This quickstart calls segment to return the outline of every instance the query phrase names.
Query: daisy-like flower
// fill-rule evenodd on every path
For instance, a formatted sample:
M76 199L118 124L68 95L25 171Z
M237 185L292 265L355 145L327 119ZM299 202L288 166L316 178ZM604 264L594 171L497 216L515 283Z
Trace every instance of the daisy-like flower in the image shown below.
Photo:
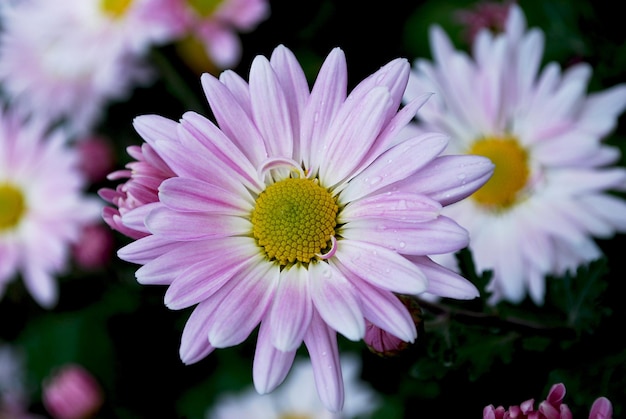
M164 303L173 310L195 306L183 332L180 353L185 364L195 363L216 349L240 344L260 325L253 368L254 385L259 393L270 392L283 381L302 342L308 348L321 401L331 410L340 410L344 401L336 332L352 340L363 339L367 321L410 343L416 338L416 327L410 314L397 295L428 293L465 300L478 296L478 291L468 280L434 263L427 255L458 250L468 244L467 231L440 213L443 206L469 196L490 177L494 165L482 156L438 156L448 144L445 135L426 134L404 139L397 134L410 121L428 96L420 97L398 111L411 68L405 59L395 59L362 82L348 95L345 55L335 48L324 62L311 91L301 67L289 49L279 45L268 59L259 55L253 62L248 83L229 69L218 78L206 73L200 79L217 123L190 111L178 122L154 115L137 117L133 125L159 159L153 158L131 172L129 184L166 177L160 184L156 202L152 193L145 194L145 205L127 205L129 195L121 192L120 220L124 227L145 236L119 250L118 255L126 261L143 265L136 273L139 283L168 285Z
M626 202L609 191L624 191L626 184L626 169L612 166L619 158L619 151L600 141L616 127L617 118L626 105L626 85L619 85L601 92L586 95L586 87L591 74L590 65L580 63L562 71L555 62L540 70L544 42L543 33L537 29L526 30L525 16L519 6L512 4L504 33L495 35L484 29L477 36L473 46L473 57L455 49L441 28L434 26L430 32L434 62L420 59L415 62L405 97L408 101L424 91L436 93L417 116L419 130L443 132L451 136L449 152L477 154L489 157L496 165L493 177L469 199L443 209L444 213L468 229L471 237L470 248L478 271L492 270L493 276L489 287L492 293L491 304L503 300L518 302L529 295L538 306L545 300L545 276L559 275L602 256L593 237L606 238L626 230ZM448 267L455 267L454 255L447 255L436 260Z
M24 114L46 119L52 123L65 122L78 136L88 133L99 120L106 105L111 101L125 97L135 85L150 79L148 69L143 60L143 55L151 44L169 41L173 35L171 26L161 17L158 0L67 0L59 3L42 0L20 1L2 8L0 39L0 87L11 102L11 106Z
M214 68L223 69L234 66L240 59L242 51L238 32L244 33L254 30L260 22L268 18L270 11L269 2L265 0L164 0L164 7L171 19L171 24L177 29L179 49L183 58L197 69L207 66Z
M91 198L83 193L85 180L79 168L79 153L67 143L67 136L60 131L48 133L43 122L31 120L25 121L8 112L0 113L0 261L0 296L4 293L7 284L21 275L27 290L42 307L49 308L57 303L58 293L55 276L64 272L70 259L71 245L78 240L85 226L95 223L99 216L102 207L95 197Z
M321 402L317 394L314 382L314 373L310 363L302 359L297 360L285 381L276 391L268 395L260 395L252 388L239 394L226 394L218 398L214 407L207 412L206 419L224 419L253 417L257 419L301 418L320 419L338 419L365 418L372 414L379 405L379 399L376 393L364 382L360 378L360 359L354 355L342 355L340 359L345 383L346 402L343 411L339 413L328 411Z

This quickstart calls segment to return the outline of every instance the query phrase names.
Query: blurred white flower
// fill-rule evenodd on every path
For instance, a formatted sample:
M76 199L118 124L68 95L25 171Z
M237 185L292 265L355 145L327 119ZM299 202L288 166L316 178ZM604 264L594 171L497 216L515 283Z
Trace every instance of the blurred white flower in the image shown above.
M244 418L267 419L297 418L316 419L333 419L366 418L378 408L380 403L379 396L370 388L368 384L360 379L361 367L361 359L352 354L344 354L341 358L342 369L345 385L345 403L342 412L331 412L325 407L317 393L312 364L307 360L297 360L285 382L272 393L259 395L253 387L239 394L226 394L220 397L213 408L207 412L206 419L223 419Z

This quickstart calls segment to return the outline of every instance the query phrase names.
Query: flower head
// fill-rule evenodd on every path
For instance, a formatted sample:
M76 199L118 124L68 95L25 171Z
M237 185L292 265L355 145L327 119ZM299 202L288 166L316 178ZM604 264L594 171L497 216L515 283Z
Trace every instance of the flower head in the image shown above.
M430 133L402 140L397 134L408 123L428 96L420 97L398 111L409 73L408 61L399 58L382 67L348 94L344 52L335 48L327 57L311 90L301 67L289 49L279 45L269 59L259 55L253 62L248 83L232 71L226 71L218 78L206 73L200 79L218 125L198 114L188 111L178 123L155 115L137 117L134 126L155 154L151 164L140 167L152 177L133 170L128 185L161 179L157 195L148 192L139 206L131 205L123 191L118 195L121 204L119 221L123 227L144 236L117 252L122 259L143 265L136 273L139 283L168 285L164 303L173 310L195 306L183 332L180 354L185 363L197 362L215 349L241 344L260 323L253 369L254 384L259 393L270 392L283 381L302 342L308 347L321 399L330 410L342 409L343 391L336 332L352 340L363 339L367 321L410 343L416 338L416 328L410 313L396 295L428 293L465 300L479 295L475 287L465 279L433 262L427 255L457 250L467 245L467 231L440 213L443 206L470 195L490 177L493 167L487 158L476 156L439 156L448 142L444 136Z
M465 37L468 42L473 42L477 34L484 29L489 29L499 33L504 31L510 6L515 3L515 0L508 0L503 2L484 0L474 4L470 8L458 10L456 14L457 21L465 26Z
M545 292L545 276L565 273L602 255L593 237L607 238L618 232L626 231L626 202L609 192L626 190L626 169L609 166L619 159L619 151L602 143L602 139L616 126L617 118L626 106L626 84L588 95L585 91L592 69L586 64L577 64L563 71L553 62L539 72L544 42L543 33L537 29L526 30L525 18L519 6L512 4L504 33L493 35L485 28L478 34L473 45L473 58L455 49L440 27L432 27L430 38L435 62L416 60L405 98L409 101L425 90L436 94L419 113L417 130L438 131L451 135L449 152L477 154L489 157L496 165L493 177L469 199L443 209L445 213L468 229L471 237L470 246L478 271L492 270L493 276L490 285L492 303L505 300L519 303L528 293L537 305L543 303ZM435 259L450 268L455 264L453 254Z
M60 131L47 133L45 125L38 121L22 119L4 111L0 116L0 261L0 296L10 281L16 279L20 273L26 287L36 301L44 307L51 307L57 302L57 288L54 276L66 270L72 243L78 242L83 227L96 221L101 209L100 203L84 194L85 180L79 168L79 153L66 142L67 137Z
M103 403L103 392L98 382L86 369L79 365L75 364L66 364L54 372L46 379L42 385L43 389L42 400L48 412L56 419L87 419L93 417L101 407Z
M249 32L256 28L258 24L269 16L270 12L269 2L265 0L165 0L164 7L171 18L171 24L176 30L179 49L183 58L199 71L204 67L223 69L235 66L241 57L241 43L236 32Z
M518 405L510 406L507 410L502 406L495 407L492 405L486 406L483 411L483 419L510 419L514 418L523 419L572 419L573 416L568 406L563 402L566 392L565 386L561 383L557 383L552 386L545 400L539 403L537 410L535 410L535 403L534 399L530 399ZM594 401L589 415L589 419L610 419L612 416L612 405L610 401L604 397L600 397Z
M134 85L147 79L148 73L142 56L150 45L170 39L173 35L158 16L153 16L157 0L69 0L61 2L51 2L44 0L20 1L1 9L3 29L0 33L0 86L11 102L13 108L24 114L46 119L51 123L64 122L77 135L87 134L100 119L108 102L118 100L127 95Z

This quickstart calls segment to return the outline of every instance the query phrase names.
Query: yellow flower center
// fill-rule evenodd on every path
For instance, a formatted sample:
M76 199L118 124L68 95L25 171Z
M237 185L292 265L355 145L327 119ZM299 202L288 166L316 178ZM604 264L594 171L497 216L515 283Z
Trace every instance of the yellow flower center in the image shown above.
M126 12L133 0L101 0L100 5L101 9L107 14L114 18L118 18L122 16Z
M519 193L525 186L529 177L528 156L527 152L514 137L507 136L503 137L485 137L475 142L468 153L488 157L495 165L494 173L487 183L473 194L472 198L481 205L494 210L504 210L509 208L519 201Z
M204 17L210 16L217 9L220 4L222 0L188 0L189 5L201 16Z
M279 419L313 419L310 415L298 413L284 413L280 415Z
M25 202L24 197L21 191L15 187L9 184L0 184L0 231L7 230L16 226L19 222L25 211Z
M292 263L299 262L307 263L320 255L322 251L328 248L331 237L335 235L335 229L337 222L338 205L332 195L314 180L305 178L288 178L268 186L258 197L251 215L251 221L253 225L253 234L258 243L264 250L270 260L274 260L282 266Z

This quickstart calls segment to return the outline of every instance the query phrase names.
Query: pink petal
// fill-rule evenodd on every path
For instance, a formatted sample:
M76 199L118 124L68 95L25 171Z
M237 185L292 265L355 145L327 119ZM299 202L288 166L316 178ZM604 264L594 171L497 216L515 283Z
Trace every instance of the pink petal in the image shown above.
M171 178L164 181L159 188L159 199L164 205L173 210L178 211L203 212L227 215L248 215L253 207L251 203L240 196L217 186L199 180L184 178Z
M238 238L232 238L229 244L224 243L224 248L220 253L207 254L203 260L190 266L179 274L170 285L165 293L164 302L167 307L174 310L182 309L196 304L208 298L216 292L227 282L241 271L248 268L251 264L265 261L259 255L256 247L249 238Z
M134 241L118 250L117 254L119 258L125 261L138 264L144 264L160 256L177 247L179 244L168 239L152 235Z
M32 297L41 307L49 309L53 308L57 304L58 298L58 286L54 277L39 266L39 264L26 262L22 274L24 284Z
M457 251L467 246L469 242L469 237L467 231L447 217L441 216L433 221L422 223L412 223L382 219L365 219L351 222L345 225L342 230L343 237L347 239L370 243L384 247L405 255L420 255L443 254Z
M358 166L377 137L384 125L384 118L391 104L389 93L385 88L377 87L369 92L360 100L356 102L349 96L339 110L327 132L322 145L320 167L320 182L327 187L332 187L351 175ZM347 156L351 158L335 158L339 156Z
M124 226L132 230L143 233L150 233L145 224L145 220L146 218L152 210L163 205L159 202L154 202L148 204L142 205L128 211L121 216L121 220Z
M340 222L345 223L355 220L366 218L383 218L389 220L417 223L420 222L431 221L439 216L442 207L440 203L425 196L417 194L400 192L388 192L388 193L372 195L362 199L348 203L342 210L340 214L341 219Z
M231 189L241 193L242 189L235 189L239 184L243 184L249 189L259 192L265 187L258 178L256 167L245 154L245 149L243 151L234 144L232 139L228 137L218 127L205 117L194 112L186 112L182 117L180 134L181 142L193 152L188 158L196 162L199 156L208 155L212 167L204 168L205 170L213 170L213 176L203 175L204 171L198 171L200 179L212 183L216 181L215 177L219 178L228 177L228 184L232 186L226 189Z
M388 110L388 114L385 123L395 114L401 103L402 97L407 85L410 72L410 65L406 59L402 58L396 58L383 66L374 73L367 77L356 86L350 95L357 102L361 100L369 91L374 89L378 86L384 87L390 94L392 104Z
M215 308L215 304L209 301L201 303L194 309L186 323L182 333L181 342L179 351L181 359L187 365L192 364L199 361L205 357L215 349L210 343L208 337L208 328L209 324L207 320Z
M415 117L417 112L426 102L432 96L431 92L417 97L396 113L386 126L378 137L373 145L368 152L366 157L362 163L362 167L367 167L385 151L402 140L402 131Z
M149 144L154 147L157 141L169 142L173 141L178 142L176 138L177 123L169 119L156 115L144 115L136 117L133 121L133 126L142 138Z
M145 285L169 285L184 269L205 259L207 253L217 252L222 247L221 240L207 241L211 244L193 242L179 243L171 250L147 262L136 271L136 278L139 283Z
M292 157L297 161L301 162L300 151L300 124L304 107L307 102L309 95L309 85L303 70L294 54L286 47L281 45L273 50L270 60L271 65L284 91L288 109L290 113L290 118L293 128L293 138L297 140L293 144L294 151Z
M309 271L299 266L281 271L278 284L268 318L270 329L271 344L280 351L293 351L300 346L310 323L313 309L313 303L309 294Z
M448 142L447 137L440 134L428 133L403 141L379 156L376 160L349 182L340 195L341 199L345 202L351 202L376 192L388 186L394 190L395 183L408 178L411 179L421 175L420 169L430 162L444 150ZM420 193L420 190L407 190L406 192ZM440 177L446 177L446 174L439 174ZM413 176L416 172L420 173Z
M279 270L277 265L265 262L249 267L239 274L237 278L227 282L236 284L224 298L211 317L209 329L209 340L217 349L236 345L244 341L259 323L265 314L276 287L279 276Z
M449 155L438 157L413 176L400 183L393 185L393 189L410 192L424 194L438 201L445 206L465 198L470 195L490 179L495 166L488 158L472 155Z
M317 390L321 400L327 409L333 412L338 412L342 410L344 401L344 388L335 330L334 332L321 318L318 313L314 310L313 316L310 327L304 340L311 359L314 375Z
M315 173L321 164L322 154L322 141L333 119L346 98L347 86L347 73L345 56L342 50L338 48L334 48L327 57L321 67L302 115L301 128L301 153L306 165ZM308 161L304 158L308 156Z
M206 73L201 76L201 82L206 96L220 128L228 138L230 138L248 158L254 166L259 166L268 156L265 144L261 135L249 116L229 90L212 75Z
M413 342L417 336L416 328L412 318L406 307L402 303L392 292L378 288L359 278L347 273L347 277L352 283L359 294L363 316L373 324L406 342Z
M546 399L551 405L556 406L560 405L564 399L566 394L566 386L562 383L557 383L552 386L550 390Z
M271 392L284 381L293 363L297 350L285 351L281 351L277 349L272 345L270 336L271 332L270 327L264 319L260 325L253 365L253 380L256 391L260 394L265 394Z
M177 212L164 207L159 207L151 212L145 221L149 231L156 235L166 237L172 240L189 241L249 234L252 229L249 221L239 217L232 216L201 213Z
M249 116L251 117L251 106L249 86L246 80L245 80L235 72L232 70L228 69L219 74L219 81L224 84Z
M343 266L355 275L376 286L393 292L405 294L418 294L425 291L428 286L428 281L424 274L419 268L402 256L392 251L382 247L362 242L347 240L343 240L338 243L339 248L335 256Z
M613 414L613 410L611 402L605 397L598 397L593 403L589 415L589 419L611 419Z
M441 297L460 299L471 299L479 297L479 291L470 281L456 273L436 263L426 256L407 256L407 259L415 263L425 275L428 280L428 287L427 292Z
M268 153L273 157L293 157L294 131L287 99L278 79L268 60L259 54L253 61L250 71L250 89L253 117L256 125L264 139Z
M329 326L349 339L355 341L363 338L365 331L365 324L359 301L355 295L356 291L350 282L338 270L328 263L321 262L309 264L310 278L309 284L312 298L318 313Z
M560 416L560 411L556 408L546 401L542 401L539 405L538 411L543 415L544 415L546 419L561 419Z

